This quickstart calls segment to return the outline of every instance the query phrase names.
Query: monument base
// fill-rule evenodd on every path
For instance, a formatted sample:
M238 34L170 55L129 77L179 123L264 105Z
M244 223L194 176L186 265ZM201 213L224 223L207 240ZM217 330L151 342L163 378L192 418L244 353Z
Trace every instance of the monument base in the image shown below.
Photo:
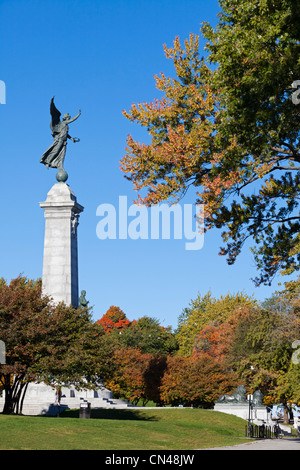
M214 411L217 411L225 413L234 415L241 418L245 420L249 420L249 404L247 403L243 404L239 403L235 404L236 403L217 403L214 407ZM263 421L267 422L270 418L269 413L267 413L267 407L263 406L253 406L250 410L250 417L251 421Z
M80 404L86 401L90 403L92 408L117 408L121 409L133 406L121 399L113 399L112 392L107 389L103 386L96 390L77 390L73 387L62 387L61 392L61 399L59 404L57 397L56 390L54 387L48 386L42 383L30 383L27 390L24 401L22 411L23 415L29 415L33 416L42 415L54 416L66 409L76 409L80 408ZM3 391L3 395L0 399L0 412L2 412L5 399Z

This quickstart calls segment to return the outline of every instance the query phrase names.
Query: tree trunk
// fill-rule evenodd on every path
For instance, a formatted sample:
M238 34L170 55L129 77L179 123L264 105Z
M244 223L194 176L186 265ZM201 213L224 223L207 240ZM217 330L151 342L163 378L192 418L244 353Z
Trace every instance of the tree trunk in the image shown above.
M284 411L284 424L289 424L289 419L290 415L288 406L286 402L283 403Z
M6 374L4 381L5 401L2 414L19 414L21 410L20 407L20 403L22 408L24 398L27 388L27 384L23 383L24 374L14 376L13 383L11 383L11 374ZM24 392L22 396L22 391L25 388Z
M22 383L20 386L20 388L18 394L18 413L16 414L22 414L24 400L28 386L29 383Z

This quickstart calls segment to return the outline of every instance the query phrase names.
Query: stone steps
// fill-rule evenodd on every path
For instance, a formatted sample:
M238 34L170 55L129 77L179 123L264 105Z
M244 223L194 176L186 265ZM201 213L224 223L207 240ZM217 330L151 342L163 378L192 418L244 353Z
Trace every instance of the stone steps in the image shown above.
M58 409L58 405L53 402L36 400L35 402L32 400L26 400L26 396L25 398L22 411L24 415L33 416L41 415L56 416ZM90 403L91 403L91 408L116 409L125 409L134 406L121 399L105 398L91 398L85 400ZM79 409L81 404L84 400L76 398L62 398L60 406L60 413L65 409ZM0 412L2 412L4 404L4 398L0 398Z

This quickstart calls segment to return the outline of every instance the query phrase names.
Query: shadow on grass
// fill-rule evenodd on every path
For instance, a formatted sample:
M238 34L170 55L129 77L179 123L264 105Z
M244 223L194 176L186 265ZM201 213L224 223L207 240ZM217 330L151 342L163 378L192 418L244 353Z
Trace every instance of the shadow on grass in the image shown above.
M117 420L126 420L153 421L157 421L156 417L146 414L141 411L137 410L121 409L91 409L91 414L90 419ZM61 418L79 418L79 409L71 410L65 409L60 415Z

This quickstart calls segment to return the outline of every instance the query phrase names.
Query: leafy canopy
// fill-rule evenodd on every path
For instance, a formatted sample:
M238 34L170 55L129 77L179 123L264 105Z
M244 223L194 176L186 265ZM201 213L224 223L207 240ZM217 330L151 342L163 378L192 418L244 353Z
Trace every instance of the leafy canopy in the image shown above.
M292 102L293 82L300 79L300 10L295 0L220 0L221 11L216 29L205 22L200 29L206 41L206 58L199 53L199 36L191 34L182 47L178 37L171 48L164 46L166 57L174 62L176 78L166 77L163 73L155 78L157 87L163 97L150 103L135 104L123 114L130 120L146 128L151 137L150 144L138 143L129 135L125 155L121 161L121 169L139 193L137 201L150 206L164 200L178 201L190 187L196 188L198 203L204 205L205 231L215 227L221 229L224 245L219 254L226 256L229 264L233 264L248 239L252 239L255 244L253 251L260 274L255 280L256 284L270 283L278 271L287 274L300 269L299 198L300 177L299 108Z
M195 348L199 348L198 341L199 332L206 327L217 327L228 319L234 310L238 310L244 307L255 307L257 304L256 300L242 293L232 294L228 294L219 298L214 298L210 292L203 296L199 293L196 299L192 299L189 307L184 309L178 320L178 328L176 334L176 338L179 345L179 353L188 356L194 352Z
M90 387L95 385L99 373L98 350L100 328L92 322L90 313L88 309L74 309L63 304L53 305L48 297L41 295L41 280L33 281L23 277L19 277L8 283L1 278L0 283L0 339L5 343L6 351L6 363L0 366L0 383L5 389L4 413L18 412L21 396L26 390L26 383L33 381L40 381L57 386L71 383L79 387Z

